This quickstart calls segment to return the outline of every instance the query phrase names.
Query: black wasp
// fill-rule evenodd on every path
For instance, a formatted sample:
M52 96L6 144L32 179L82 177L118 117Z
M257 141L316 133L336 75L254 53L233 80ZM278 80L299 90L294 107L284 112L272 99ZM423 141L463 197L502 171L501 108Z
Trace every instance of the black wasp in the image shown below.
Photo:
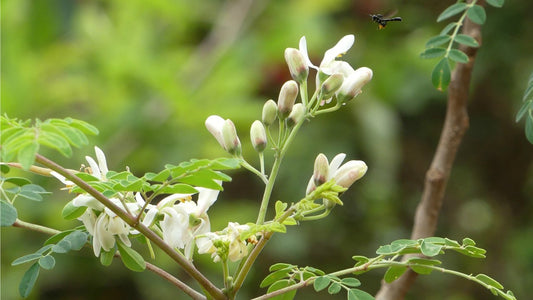
M387 22L394 21L402 21L402 17L385 18L380 14L376 14L374 15L369 15L372 17L372 21L376 22L378 25L378 29L382 29L387 26Z

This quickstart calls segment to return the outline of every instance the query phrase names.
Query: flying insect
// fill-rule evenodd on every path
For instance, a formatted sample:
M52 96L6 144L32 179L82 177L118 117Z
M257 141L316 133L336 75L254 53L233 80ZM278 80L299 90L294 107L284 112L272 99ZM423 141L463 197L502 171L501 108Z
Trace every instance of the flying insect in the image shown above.
M380 30L386 27L387 23L393 21L402 21L402 17L385 18L380 14L371 14L372 21L377 23L378 25L378 29L380 29Z

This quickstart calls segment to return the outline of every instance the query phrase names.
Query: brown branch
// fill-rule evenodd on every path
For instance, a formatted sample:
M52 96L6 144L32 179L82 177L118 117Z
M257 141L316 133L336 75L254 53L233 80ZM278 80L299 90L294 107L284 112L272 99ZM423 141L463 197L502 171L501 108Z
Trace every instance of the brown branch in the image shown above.
M452 73L451 81L449 86L446 116L438 145L430 167L426 174L424 188L421 200L416 211L411 239L416 239L433 236L436 230L438 218L446 187L458 148L469 125L469 120L467 112L467 105L469 86L477 48L461 47L460 49L468 55L470 61L465 64L458 64ZM383 281L381 287L376 296L376 300L393 300L404 299L405 295L417 277L417 273L409 270L397 280L389 284ZM461 32L475 38L481 45L481 34L480 25L475 24L466 19ZM410 258L405 255L404 260Z

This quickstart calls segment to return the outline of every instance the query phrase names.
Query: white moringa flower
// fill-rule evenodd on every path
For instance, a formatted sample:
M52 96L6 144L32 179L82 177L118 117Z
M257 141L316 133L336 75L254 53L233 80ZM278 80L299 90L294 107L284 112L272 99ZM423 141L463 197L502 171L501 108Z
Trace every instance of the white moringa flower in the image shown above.
M97 161L97 162L92 158L86 155L86 159L89 164L91 173L94 177L98 178L102 181L106 181L107 180L106 175L108 173L108 169L105 155L101 149L95 146L95 150Z
M214 262L217 262L227 258L233 262L243 259L248 254L247 241L241 239L240 234L250 229L250 225L243 225L233 222L229 222L227 227L221 231L217 232L208 232L202 235L197 238L198 252L200 254L210 254Z
M354 35L346 35L338 41L335 46L327 50L318 68L310 61L307 50L307 45L305 35L300 39L299 46L300 53L302 54L308 66L317 70L321 70L325 73L330 75L334 73L327 72L329 65L333 62L335 62L335 58L341 56L347 52L351 48L354 43L355 39Z
M367 169L367 165L363 161L357 160L352 160L347 162L341 166L342 161L345 159L346 155L347 154L341 153L334 157L332 161L329 165L329 169L326 172L322 170L316 170L315 174L327 174L327 179L319 178L315 179L315 175L311 176L311 178L309 182L306 190L306 194L310 193L317 188L315 182L325 182L330 180L335 179L336 184L346 188L349 188L354 182L362 177L366 173ZM321 166L324 164L315 164ZM323 154L318 155L322 156Z

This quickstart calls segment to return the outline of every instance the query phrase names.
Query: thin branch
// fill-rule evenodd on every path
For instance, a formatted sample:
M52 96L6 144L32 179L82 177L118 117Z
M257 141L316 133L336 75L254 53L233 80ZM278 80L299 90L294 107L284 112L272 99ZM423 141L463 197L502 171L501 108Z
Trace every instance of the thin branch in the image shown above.
M146 262L146 268L169 282L177 287L182 290L193 299L202 300L206 299L206 297L193 289L175 277L164 270L150 263ZM61 233L62 231L55 229L32 223L27 222L17 219L12 226L26 229L37 232L43 233L49 235L53 235ZM119 257L118 252L116 257Z
M170 246L154 232L141 223L137 222L135 217L129 214L111 201L101 193L84 181L61 166L41 155L37 154L36 157L36 162L40 163L62 175L84 190L107 207L123 220L130 226L136 229L171 257L176 262L192 277L215 299L225 299L227 298L220 289L219 289L208 279L189 261L180 253L176 251Z
M436 230L439 213L442 205L446 187L458 148L469 125L469 120L467 112L467 103L471 77L477 48L460 47L469 56L469 62L465 64L458 63L452 74L452 78L449 87L447 108L445 120L438 145L430 167L426 174L423 194L416 211L411 239L416 239L433 236ZM380 290L376 296L377 300L394 300L403 299L418 275L414 272L409 270L397 280L389 284L383 282ZM481 27L466 18L462 32L473 37L481 44ZM405 255L404 260L409 258Z

